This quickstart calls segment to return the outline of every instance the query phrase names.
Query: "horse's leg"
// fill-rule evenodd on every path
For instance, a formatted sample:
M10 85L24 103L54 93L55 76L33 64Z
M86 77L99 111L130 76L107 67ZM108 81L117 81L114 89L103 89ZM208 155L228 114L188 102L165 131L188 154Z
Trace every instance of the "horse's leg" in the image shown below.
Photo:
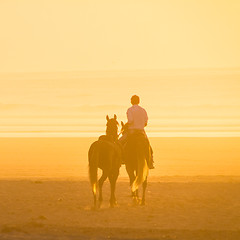
M93 190L93 191L94 205L92 209L96 209L97 202L97 198L95 190Z
M138 189L136 189L135 194L137 201L139 201L139 194L137 193L139 193ZM135 179L138 173L138 169L136 169L136 174Z
M134 203L137 204L139 204L140 200L139 195L139 189L136 189L135 192L133 192Z
M119 173L119 169L115 171L109 175L109 179L111 188L110 206L110 207L114 207L117 204L115 195L116 183Z
M141 205L145 205L145 194L147 186L147 176L145 182L144 180L142 187L143 185L143 193L142 198Z
M136 177L134 173L134 171L131 171L127 169L127 174L128 172L130 183L130 185L131 187ZM136 193L137 192L132 192L131 190L132 196L133 197L134 197Z
M126 167L127 172L129 176L130 181L130 185L131 187L136 177L135 173L134 175L134 170L130 169ZM136 205L138 202L138 190L134 191L131 190L131 195L133 200L133 204Z
M139 191L138 188L135 192L135 194L138 200L139 198Z
M106 180L108 175L106 171L103 171L102 175L98 182L99 188L99 207L98 205L99 209L101 205L103 200L102 193L102 189L104 181Z

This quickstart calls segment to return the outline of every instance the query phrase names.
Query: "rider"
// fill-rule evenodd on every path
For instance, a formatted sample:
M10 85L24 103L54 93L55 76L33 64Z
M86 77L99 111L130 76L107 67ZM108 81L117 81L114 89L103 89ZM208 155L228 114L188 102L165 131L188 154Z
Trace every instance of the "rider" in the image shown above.
M131 101L132 107L131 107L127 110L128 128L129 134L140 133L144 134L147 139L148 139L148 138L144 129L145 126L147 126L148 118L148 117L147 113L145 109L139 106L140 100L139 96L135 95L134 94L131 98ZM147 159L148 165L150 169L154 169L153 162L153 152L151 147L150 147L151 152L151 156L150 159L148 156ZM125 134L124 137L123 137L119 139L123 144L127 141L127 137ZM150 145L149 140L148 141L149 145Z

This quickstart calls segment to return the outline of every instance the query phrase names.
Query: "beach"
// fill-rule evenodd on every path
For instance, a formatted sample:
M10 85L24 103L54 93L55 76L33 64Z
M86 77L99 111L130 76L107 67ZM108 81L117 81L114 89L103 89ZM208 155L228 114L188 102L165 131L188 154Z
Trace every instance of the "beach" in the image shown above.
M50 137L21 137L17 138L13 137L7 138L0 138L0 178L16 179L49 178L63 178L71 179L80 177L84 180L88 180L88 160L87 158L89 146L98 138L81 137L83 138L73 137L54 138ZM152 137L150 140L154 153L155 169L150 172L151 179L155 177L164 176L196 176L200 175L209 176L240 176L239 160L240 158L240 138L236 137L224 137L220 138L216 137ZM121 166L119 179L124 179L128 177L124 166Z
M236 240L240 238L240 201L239 142L240 138L150 138L155 156L155 169L150 171L146 196L146 206L138 206L134 205L130 196L130 189L125 167L121 167L120 175L117 182L116 195L118 204L116 208L109 208L109 181L104 182L103 195L104 200L101 209L93 210L93 199L88 177L87 151L94 138L0 138L1 148L0 173L0 239L10 240L25 239L117 239L154 239L205 240L210 239L223 240L227 239Z
M0 239L100 239L189 239L194 240L199 239L203 240L210 239L239 239L240 235L240 202L240 179L228 177L222 178L197 178L186 177L180 182L173 177L159 179L159 182L149 182L147 190L147 201L146 206L136 206L132 203L128 182L118 182L116 193L118 204L117 208L109 208L109 182L105 183L103 193L104 200L101 209L92 211L92 195L90 189L89 182L78 180L71 181L67 180L0 180L0 194L1 198L0 205L1 212L0 223Z

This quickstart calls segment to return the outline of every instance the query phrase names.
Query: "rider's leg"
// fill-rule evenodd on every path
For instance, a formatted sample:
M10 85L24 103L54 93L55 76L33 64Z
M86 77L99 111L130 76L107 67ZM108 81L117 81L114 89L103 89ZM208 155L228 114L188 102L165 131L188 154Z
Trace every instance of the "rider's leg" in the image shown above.
M126 164L125 163L124 148L127 142L128 135L126 132L118 141L119 144L120 142L119 146L120 144L120 148L122 152L122 164Z
M153 154L153 150L150 144L150 142L147 136L145 130L144 132L145 136L148 142L146 150L147 162L149 169L153 169L155 168L154 165Z
M118 142L124 146L127 141L128 134L126 132L123 136L122 134L122 137L119 138Z

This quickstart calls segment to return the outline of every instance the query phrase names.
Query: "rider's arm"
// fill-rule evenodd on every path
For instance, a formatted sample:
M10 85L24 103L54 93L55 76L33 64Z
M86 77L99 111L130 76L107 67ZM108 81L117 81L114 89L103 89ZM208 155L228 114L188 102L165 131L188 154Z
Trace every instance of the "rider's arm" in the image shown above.
M144 108L145 116L145 126L147 126L148 122L148 116L146 110Z

